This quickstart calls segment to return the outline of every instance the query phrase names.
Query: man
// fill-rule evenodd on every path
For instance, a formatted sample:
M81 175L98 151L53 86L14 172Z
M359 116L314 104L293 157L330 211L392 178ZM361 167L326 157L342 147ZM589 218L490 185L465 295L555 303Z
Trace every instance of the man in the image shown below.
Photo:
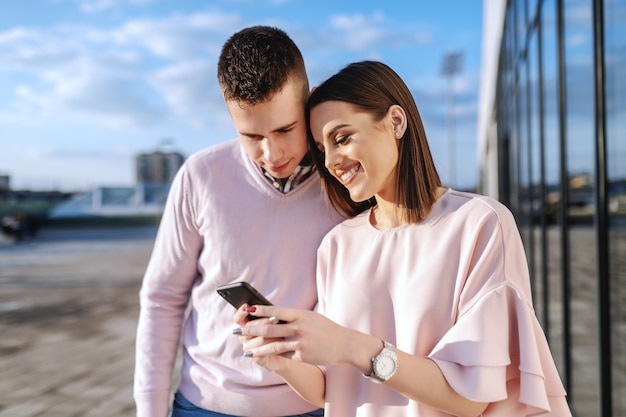
M202 150L189 157L178 173L171 188L140 294L141 308L138 326L134 393L138 417L166 417L171 404L172 374L182 331L183 361L172 416L268 416L321 415L321 411L298 396L278 377L245 358L238 338L232 335L234 309L215 292L218 285L246 280L273 302L281 305L313 309L316 303L315 272L316 249L325 233L341 219L327 204L322 193L319 178L308 158L304 109L309 90L302 54L291 39L280 29L256 25L234 34L224 45L218 63L218 77L225 101L238 135L238 139Z

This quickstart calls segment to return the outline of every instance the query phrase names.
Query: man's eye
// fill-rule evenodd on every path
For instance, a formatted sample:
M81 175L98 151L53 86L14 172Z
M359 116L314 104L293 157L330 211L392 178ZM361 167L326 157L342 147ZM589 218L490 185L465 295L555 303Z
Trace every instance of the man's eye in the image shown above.
M316 142L317 148L318 150L323 153L325 152L324 146L323 144L318 142L317 144Z

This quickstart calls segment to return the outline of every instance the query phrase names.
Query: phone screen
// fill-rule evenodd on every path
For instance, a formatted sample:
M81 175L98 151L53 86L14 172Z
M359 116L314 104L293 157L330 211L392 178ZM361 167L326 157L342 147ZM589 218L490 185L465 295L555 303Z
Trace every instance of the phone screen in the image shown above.
M273 305L264 296L247 282L237 282L230 284L222 285L217 288L217 292L227 301L237 309L244 304L253 305ZM248 319L253 320L261 317L250 316L249 314Z

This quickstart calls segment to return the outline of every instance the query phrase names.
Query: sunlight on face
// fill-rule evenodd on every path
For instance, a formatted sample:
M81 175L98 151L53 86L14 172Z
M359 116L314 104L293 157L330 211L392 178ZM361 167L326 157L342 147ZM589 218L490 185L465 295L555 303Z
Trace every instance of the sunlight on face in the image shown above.
M328 101L315 106L311 112L311 130L316 142L325 153L325 164L330 173L338 179L349 191L351 198L355 201L363 201L375 196L391 201L395 201L396 179L396 172L398 160L398 148L389 114L380 121L375 121L370 114L358 110L351 104L339 101Z
M270 101L253 105L231 101L226 103L242 146L251 159L266 170L275 178L287 178L292 174L307 152L306 129L304 110L299 83L289 81L282 90L273 97Z

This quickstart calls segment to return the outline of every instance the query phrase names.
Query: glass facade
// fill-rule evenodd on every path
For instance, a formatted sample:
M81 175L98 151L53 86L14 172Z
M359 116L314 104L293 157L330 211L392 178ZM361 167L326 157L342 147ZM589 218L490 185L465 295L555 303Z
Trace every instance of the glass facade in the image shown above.
M509 0L506 5L498 62L493 116L496 128L497 164L483 176L497 176L498 198L511 208L517 220L527 251L536 310L552 349L575 415L590 417L626 417L626 261L626 80L623 74L626 67L626 0Z

